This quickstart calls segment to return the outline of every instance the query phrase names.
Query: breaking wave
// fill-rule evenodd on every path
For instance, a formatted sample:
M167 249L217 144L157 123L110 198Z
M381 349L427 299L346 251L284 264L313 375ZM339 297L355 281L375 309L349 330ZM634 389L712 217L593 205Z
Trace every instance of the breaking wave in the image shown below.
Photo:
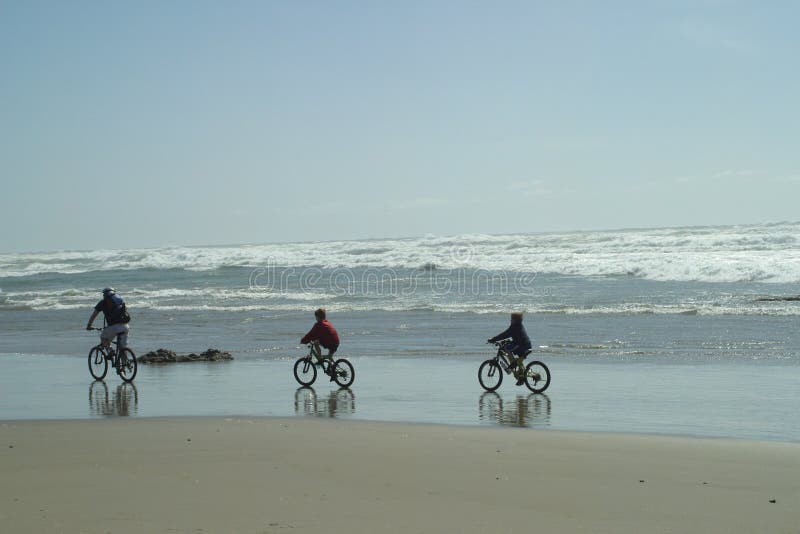
M208 247L174 247L154 249L14 254L0 254L0 279L48 274L73 274L110 271L157 270L209 271L233 267L257 268L272 265L287 267L418 269L422 266L434 266L438 269L466 268L588 277L629 277L659 281L800 283L800 222L765 225L512 235L467 235L446 237Z

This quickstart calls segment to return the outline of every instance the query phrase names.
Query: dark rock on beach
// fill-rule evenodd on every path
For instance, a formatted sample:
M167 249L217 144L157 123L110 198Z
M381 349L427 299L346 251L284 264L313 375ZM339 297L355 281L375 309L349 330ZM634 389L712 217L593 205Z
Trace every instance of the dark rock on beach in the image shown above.
M211 348L199 354L194 353L186 354L178 354L170 350L161 348L148 353L138 359L138 363L170 363L193 362L203 361L204 362L228 361L234 359L230 353Z
M177 354L174 352L167 349L160 348L156 351L152 351L138 358L138 363L171 363L177 361Z
M800 295L795 296L790 296L768 297L764 297L756 299L757 301L762 302L777 302L782 301L791 302L800 301Z

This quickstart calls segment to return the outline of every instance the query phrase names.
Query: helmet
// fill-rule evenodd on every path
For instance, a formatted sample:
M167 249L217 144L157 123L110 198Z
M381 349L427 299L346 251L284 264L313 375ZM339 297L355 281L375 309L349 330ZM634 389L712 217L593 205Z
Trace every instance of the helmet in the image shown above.
M102 293L104 297L110 296L115 294L115 292L114 288L108 287L107 287L102 290Z

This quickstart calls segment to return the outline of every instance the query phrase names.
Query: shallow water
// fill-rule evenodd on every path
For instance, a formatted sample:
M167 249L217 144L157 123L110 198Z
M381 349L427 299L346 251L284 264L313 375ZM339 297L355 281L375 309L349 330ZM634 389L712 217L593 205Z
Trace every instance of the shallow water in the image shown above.
M321 375L311 388L302 388L292 378L292 360L252 359L221 363L142 365L134 384L126 384L111 374L103 381L91 380L84 359L6 355L0 358L0 388L3 392L0 419L37 419L229 415L258 416L310 416L350 419L474 425L496 425L567 430L645 433L800 441L800 415L796 409L796 392L800 386L800 368L794 363L715 362L710 364L650 362L590 362L565 355L548 361L554 379L545 394L533 394L507 377L496 393L483 392L477 381L478 361L461 358L352 358L357 378L350 390L341 390Z

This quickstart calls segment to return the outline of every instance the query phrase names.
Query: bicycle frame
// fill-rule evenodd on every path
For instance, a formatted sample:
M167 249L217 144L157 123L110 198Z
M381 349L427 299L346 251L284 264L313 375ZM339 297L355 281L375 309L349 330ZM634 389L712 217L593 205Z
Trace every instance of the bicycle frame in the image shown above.
M116 365L116 359L120 351L120 337L128 334L116 334L113 339L109 341L109 345L105 345L103 342L104 340L101 336L101 342L97 345L106 355L110 349L111 350L114 351L114 362ZM96 328L96 327L92 329L102 332L103 328Z
M496 361L500 364L502 369L507 373L511 373L514 369L511 369L512 361L516 365L517 360L515 356L514 356L506 350L507 344L508 343L502 342L498 343L495 343L498 349L494 359Z
M119 342L116 340L110 342L116 346L112 347L112 345L106 346L101 343L96 346L99 350L103 353L104 357L109 357L113 367L118 367L120 355Z
M309 349L308 357L312 359L313 362L322 366L323 370L335 360L332 355L330 356L321 354L322 351L320 349L319 353L315 350L315 346L312 342L306 345Z

